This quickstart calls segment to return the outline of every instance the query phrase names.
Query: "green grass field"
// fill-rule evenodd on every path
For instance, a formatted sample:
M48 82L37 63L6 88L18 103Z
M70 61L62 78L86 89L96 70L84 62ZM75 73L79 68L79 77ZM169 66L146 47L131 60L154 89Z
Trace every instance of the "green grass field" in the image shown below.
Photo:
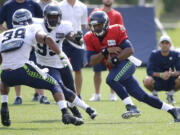
M51 105L43 105L36 102L31 102L34 90L28 87L22 87L23 104L19 106L12 105L15 97L14 91L12 88L9 97L9 106L11 121L12 123L10 127L4 127L0 124L0 135L180 135L180 124L176 123L173 123L173 118L167 113L163 111L151 108L143 103L141 103L134 99L134 103L138 106L142 114L139 118L133 118L129 120L125 120L121 118L121 114L126 111L125 107L120 99L116 102L109 102L109 89L105 82L107 72L103 72L103 83L101 87L102 101L98 102L89 102L88 100L92 95L94 91L92 79L93 75L92 69L86 67L83 71L84 80L83 84L82 95L83 99L90 105L96 109L98 113L98 117L94 120L91 120L87 114L81 109L79 110L82 112L85 124L79 127L71 125L64 125L61 121L61 113L58 107L54 102L52 97L49 91L46 91L46 94L51 101ZM146 76L145 68L138 68L135 74L142 86L142 79ZM180 107L180 93L175 93L175 100ZM164 101L166 101L166 94L163 92L159 93L159 97Z

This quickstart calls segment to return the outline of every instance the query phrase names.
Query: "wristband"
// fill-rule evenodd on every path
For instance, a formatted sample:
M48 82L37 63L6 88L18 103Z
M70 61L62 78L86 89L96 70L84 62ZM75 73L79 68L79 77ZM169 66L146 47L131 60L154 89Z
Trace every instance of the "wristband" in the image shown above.
M164 73L159 73L159 77L162 78L163 74Z
M101 55L107 56L109 52L108 52L107 48L103 48L105 49L102 49L101 53L103 54Z
M117 57L113 57L111 60L114 65L117 65L119 63L119 59Z

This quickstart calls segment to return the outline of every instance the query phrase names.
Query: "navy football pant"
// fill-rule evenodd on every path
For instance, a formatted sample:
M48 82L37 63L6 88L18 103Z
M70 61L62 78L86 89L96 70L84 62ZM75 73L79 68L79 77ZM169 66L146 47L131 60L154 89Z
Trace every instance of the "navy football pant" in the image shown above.
M161 101L157 98L153 96L147 94L141 87L138 82L133 76L133 74L135 70L135 65L131 62L127 60L123 60L125 61L122 61L111 70L108 75L106 79L107 84L115 91L122 100L128 97L128 93L132 96L138 100L147 104L151 106L156 108L161 109L162 105L162 101Z
M67 66L64 68L58 69L59 72L61 76L63 82L66 87L71 90L75 93L76 93L75 86L74 85L74 81L73 77L72 72L68 66Z
M1 74L1 79L3 83L10 87L17 85L26 85L34 88L41 89L46 89L50 90L54 95L57 92L62 92L62 90L55 79L49 75L45 81L42 77L31 65L25 64L24 67L19 68L15 70L3 70Z
M66 100L71 102L72 101L71 99L75 93L70 89L68 89L70 88L74 88L74 84L73 80L71 71L69 69L69 73L68 71L67 67L68 68L67 66L66 70L65 68L59 69L50 67L46 67L50 70L49 71L48 73L57 81L61 88L64 94ZM68 88L67 89L67 86L70 87ZM65 72L62 74L60 73ZM63 76L63 81L62 79ZM64 85L65 84L67 85Z

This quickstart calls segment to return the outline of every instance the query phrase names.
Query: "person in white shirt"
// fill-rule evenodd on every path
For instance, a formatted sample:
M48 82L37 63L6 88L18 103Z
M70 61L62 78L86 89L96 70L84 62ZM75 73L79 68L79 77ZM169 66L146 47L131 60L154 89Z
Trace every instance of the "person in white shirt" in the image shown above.
M67 57L63 52L62 49L62 45L63 41L65 38L69 40L74 43L76 43L80 42L77 38L77 34L73 34L73 30L72 23L68 21L61 20L62 18L62 13L60 9L57 4L51 3L44 8L44 19L42 20L38 19L34 19L33 22L34 23L42 24L41 25L46 33L47 32L51 37L53 37L58 44L61 50L61 55L60 57L53 52L46 44L42 44L38 43L35 49L35 51L37 62L41 67L50 69L48 73L55 79L59 84L64 92L65 98L68 102L68 105L73 115L79 118L82 118L81 114L78 110L75 105L79 106L80 107L86 111L90 116L93 120L95 118L97 114L95 110L93 109L83 101L78 98L75 93L74 81L73 79L72 72L70 68L72 68L68 58ZM70 101L72 104L69 103Z
M83 29L87 27L86 26L88 23L88 17L87 10L87 6L80 1L78 0L64 0L59 3L62 13L62 19L65 20L71 21L73 25L73 29L74 33L78 33L78 34L82 33ZM72 44L74 43L67 41L69 40L64 40L63 45L63 50L69 58L70 58L73 69L75 72L75 83L77 95L80 97L80 94L82 86L82 79L83 81L82 74L81 69L82 69L84 62L85 55L85 51L83 47L78 47L78 44Z
M27 10L23 9L19 9L14 13L13 18L13 24L16 28L6 31L0 34L0 58L2 64L1 67L2 71L1 76L1 121L2 125L6 126L10 126L11 124L9 113L8 104L8 97L9 87L17 85L26 85L34 88L45 89L50 90L62 113L62 120L64 124L70 124L79 125L84 124L82 120L78 118L73 116L68 112L67 107L66 101L64 100L64 96L63 92L61 88L55 79L45 72L39 68L31 61L29 61L30 54L31 48L37 43L35 42L47 44L56 54L60 54L60 50L56 42L47 34L43 30L41 26L36 24L28 25L32 23L32 18L31 13ZM25 14L27 16L22 19L18 19Z

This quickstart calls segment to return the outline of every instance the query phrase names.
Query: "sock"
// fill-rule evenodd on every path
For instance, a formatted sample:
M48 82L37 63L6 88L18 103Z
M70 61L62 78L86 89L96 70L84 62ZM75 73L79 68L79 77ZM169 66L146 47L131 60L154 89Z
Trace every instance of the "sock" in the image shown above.
M171 106L173 105L166 104L168 103L163 102L161 110L167 111L175 107Z
M168 95L169 95L173 96L174 94L174 90L170 90L168 93Z
M61 110L68 107L67 106L67 105L65 100L61 100L57 102L58 105Z
M22 100L22 96L16 96L16 98L20 97Z
M2 95L1 98L1 103L7 103L8 101L8 95Z
M127 104L134 105L130 97L126 97L128 98L123 99L123 102L126 106Z
M76 96L73 102L73 104L74 104L80 107L85 110L89 107L84 101L78 98L78 96Z

